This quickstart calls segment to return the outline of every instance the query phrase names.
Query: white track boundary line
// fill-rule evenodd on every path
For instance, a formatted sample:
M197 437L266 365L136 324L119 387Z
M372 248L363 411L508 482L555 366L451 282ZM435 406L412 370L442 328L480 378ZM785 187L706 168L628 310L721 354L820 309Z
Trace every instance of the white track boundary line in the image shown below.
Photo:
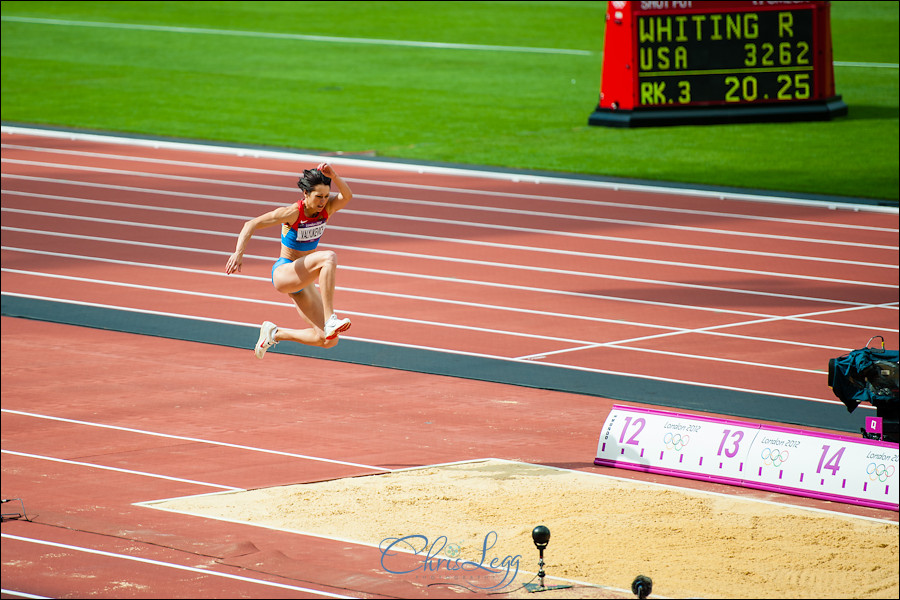
M58 458L42 455L26 453L3 449L0 453L15 456L39 460L43 460L65 464L91 468L147 477L216 488L232 491L243 491L243 488L237 488L230 486L210 483L164 475L91 463Z
M755 240L761 238L794 242L893 250L895 246L887 246L857 242L846 242L829 239L821 239L716 229L616 219L606 219L599 217L581 217L570 215L562 216L547 214L546 217L573 220L588 220L601 223L626 224L631 226L720 235L728 237L748 237ZM291 188L254 183L239 182L216 179L182 176L136 171L41 162L16 159L2 159L3 163L33 166L43 166L56 169L65 169L122 175L130 177L144 177L204 184L211 186L232 186L255 189L269 189L285 194L292 192ZM553 230L534 229L479 223L470 220L463 222L456 220L434 219L393 214L389 212L373 213L345 207L341 212L391 219L442 223L459 226L467 226L501 230L518 231L544 235L576 237L588 239L603 239L603 236ZM374 197L380 200L391 200L385 197Z
M122 29L172 33L216 35L326 43L359 44L426 48L431 49L474 50L481 51L571 55L580 56L602 56L603 52L578 49L528 47L524 46L506 46L406 40L311 35L290 33L200 28L107 22L40 18L36 17L3 16L1 20L29 24L59 26ZM897 69L899 64L850 61L834 61L833 66L847 68L876 68Z
M517 182L528 182L554 184L597 189L641 191L645 192L689 196L811 206L837 209L894 214L900 213L899 207L867 205L853 205L848 207L847 203L802 199L758 194L700 190L659 185L615 183L590 179L547 176L536 176L467 168L432 166L328 156L328 161L334 164L391 171L436 174ZM184 142L175 142L96 134L81 133L13 126L1 126L0 130L4 133L130 146L183 150L243 157L270 158L297 162L318 163L322 161L322 154L244 148Z
M310 588L290 585L226 573L205 568L194 567L129 555L99 550L67 544L3 533L2 538L10 540L47 546L67 550L162 567L199 574L204 576L219 577L249 583L332 598L353 598L355 597L336 594ZM174 552L184 552L175 549Z
M595 235L592 239L630 244L658 246L699 251L828 263L879 268L900 269L897 265L849 260L839 258L780 253L700 245ZM139 210L249 220L249 216L228 214L220 212L212 213L167 207L152 206L145 204L135 204L11 190L5 189L2 194L121 208L131 208ZM223 202L258 205L271 208L275 203L254 200L212 195L103 184L90 184L65 180L52 180L65 185L96 187L156 195L169 195L181 198L190 197ZM654 260L602 254L569 251L550 248L538 248L454 238L449 238L448 242L503 248L519 249L532 251L642 262L654 262ZM3 175L9 178L36 180L46 180L46 178ZM426 201L409 201L416 204L431 204L445 206L445 204ZM718 267L690 263L692 267L714 269ZM330 229L349 230L338 225L330 225ZM377 197L354 194L359 198L378 199ZM343 209L347 214L359 214L350 209ZM377 234L384 230L362 230ZM415 238L413 234L394 233ZM683 264L660 261L665 264ZM399 202L388 198L387 202ZM789 274L775 274L781 276L789 276ZM441 240L446 238L433 238Z
M593 56L595 52L578 49L550 48L515 46L505 46L388 39L326 36L290 33L267 32L174 26L126 23L54 19L30 17L2 16L3 21L31 24L70 27L103 28L168 33L199 35L210 35L308 42L409 47L431 49L524 53L556 55Z
M12 414L73 424L114 430L151 436L231 448L294 458L361 468L378 472L390 472L392 469L332 459L249 446L170 434L119 426L46 415L9 409L0 409L4 413Z
M461 188L349 177L343 177L346 182L408 190L438 191L458 195L474 195L529 200L562 204L571 204L594 207L605 207L732 219L817 227L850 229L863 231L900 232L898 228L857 225L824 221L815 221L778 217L648 205L593 199L566 198L553 196ZM278 177L297 178L297 172L229 166L216 163L198 163L194 162L60 149L10 144L0 144L5 149L50 153L102 159L112 161L128 161L214 170L270 175ZM13 174L9 173L2 176L18 179L136 191L145 191L161 194L176 194L176 192L157 191L153 192L141 188ZM457 207L462 210L504 210L500 208L469 204L458 204L403 198L389 197L385 201L423 206ZM218 197L184 192L182 196L216 199ZM380 197L362 195L369 198Z

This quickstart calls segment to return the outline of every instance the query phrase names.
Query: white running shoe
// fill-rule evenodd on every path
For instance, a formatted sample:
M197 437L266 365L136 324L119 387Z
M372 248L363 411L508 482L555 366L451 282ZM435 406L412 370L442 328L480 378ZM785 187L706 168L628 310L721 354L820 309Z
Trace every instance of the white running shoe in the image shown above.
M333 313L326 322L324 328L326 339L330 340L338 336L338 334L343 332L350 328L351 322L349 318L340 319Z
M277 328L275 324L265 320L260 329L260 335L255 348L255 354L257 358L262 359L268 349L278 343L274 338Z

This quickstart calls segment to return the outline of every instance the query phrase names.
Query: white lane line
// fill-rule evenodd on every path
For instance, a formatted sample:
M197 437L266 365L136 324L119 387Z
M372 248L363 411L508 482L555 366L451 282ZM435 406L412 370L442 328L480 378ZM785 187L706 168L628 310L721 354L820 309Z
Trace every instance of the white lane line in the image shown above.
M824 262L830 264L844 264L882 268L898 269L898 266L881 262L864 262L832 257L819 257L806 254L801 255L680 243L597 235L593 239L629 244L657 246L711 252L805 261ZM168 195L181 198L190 197L230 203L260 205L271 209L276 203L213 195L104 184L85 183L66 180L53 180L53 182L71 186L81 186L94 187L155 195ZM4 189L2 194L55 200L69 202L179 214L211 214L198 211L120 202L114 202ZM383 200L387 202L410 202L418 205L453 206L446 203L416 200L410 201L389 198ZM523 247L472 240L450 240L465 243L495 247ZM210 215L216 218L232 218L246 220L251 217L218 212ZM527 248L536 251L568 253L568 251L545 248ZM27 176L10 176L17 179L42 180L47 179ZM359 198L378 199L378 197L355 194ZM610 256L584 253L571 253L589 256ZM644 260L628 257L617 257L621 260ZM538 213L556 218L567 218L547 213ZM330 224L332 229L341 227ZM503 212L503 209L488 209ZM354 211L345 209L349 214Z
M734 322L700 328L686 328L568 313L558 313L546 310L524 309L498 305L432 297L366 290L338 286L336 290L372 295L376 295L484 309L535 315L545 318L559 318L664 330L668 332L626 340L619 340L611 343L619 344L683 334L699 333L747 340L805 346L838 351L848 351L852 349L812 343L725 333L717 330L788 320L812 323L809 317L875 308L893 309L896 303L866 305L855 307L831 309L801 314L778 316L766 316L755 320ZM149 268L217 277L229 277L223 272L123 260L14 247L0 246L1 250L46 256L98 262L143 268ZM344 310L347 314L376 319L382 319L464 329L475 331L489 331L495 333L583 344L596 344L592 342L502 330L488 330L481 327L472 327L442 322L435 322ZM267 278L235 274L231 277L266 282ZM258 301L275 306L282 306L281 302L269 301ZM835 322L815 321L820 324L848 325ZM246 297L242 301L252 301ZM246 254L244 258L253 258ZM396 272L384 272L392 275ZM860 329L865 326L853 326Z
M147 477L216 488L233 491L240 491L244 489L228 486L158 474L97 464L26 453L2 449L0 453L27 458L61 463L65 464L85 467ZM14 412L4 409L3 412Z
M432 185L348 177L343 177L345 181L366 185L413 190L442 192L457 195L473 195L526 200L538 200L543 203L571 204L594 207L605 207L719 218L819 227L849 229L863 231L899 232L898 228L884 227L825 221L817 221L760 215L647 205L629 202L615 202L597 199L560 198L555 192L553 196ZM128 161L212 170L270 175L278 177L296 178L297 172L224 165L217 163L206 163L69 150L36 146L25 146L13 144L0 144L5 149L52 153L102 159L110 161ZM4 173L4 177L26 180L134 191L246 202L254 202L249 200L229 199L209 195L129 187L116 185ZM506 210L481 204L467 203L458 204L397 197L362 196L392 202L423 206L453 207L462 210Z
M391 276L412 278L517 291L533 292L543 294L646 305L657 307L755 317L765 317L772 316L767 314L723 308L680 304L563 290L559 290L542 287L524 286L408 272L402 272L342 265L341 269ZM118 239L3 226L2 230L45 236L84 240L214 255L228 257L232 252ZM327 244L327 248L376 253L386 253L385 251ZM244 254L245 260L258 260L270 265L273 261L272 256ZM401 295L397 297L412 298L440 302L454 302L443 298L430 298L419 296ZM235 273L232 277L269 282L267 278ZM380 295L384 293L373 290L342 288L350 291ZM392 252L391 254L421 258L426 257L407 253ZM224 276L224 272L214 271L208 273ZM614 318L613 323L631 323ZM256 300L244 298L248 303ZM273 237L271 242L278 242Z
M64 169L121 175L131 177L145 177L205 184L211 186L231 186L257 189L269 189L283 193L291 192L290 188L254 183L227 181L220 179L204 178L94 167L87 167L57 163L48 163L5 158L1 162L32 166L43 166L55 169ZM652 223L643 221L610 220L605 221L616 224L627 224L632 226L702 233L717 235L758 238L828 245L848 246L878 249L896 249L896 246L886 246L861 242L845 242L825 238L821 239L729 230ZM520 231L549 235L565 235L571 237L582 237L588 239L603 239L602 236L570 232L550 231L468 222L461 224L501 230ZM446 222L442 220L433 220L422 217L413 217L382 212L374 213L377 217L410 220L421 220L427 222ZM370 214L356 209L342 209L344 213ZM461 225L459 220L445 221L455 225Z
M668 330L665 333L603 343L576 339L456 324L447 322L425 320L361 312L348 309L342 310L343 314L368 318L484 333L489 333L578 345L578 347L540 353L541 356L606 346L617 346L622 344L684 334L707 334L738 339L797 346L802 342L725 333L713 330L789 319L801 320L804 315L795 315L791 317L774 317L752 321L732 323L697 329L681 328L629 321L534 310L516 309L502 306L387 293L381 293L338 286L337 291L343 291L397 297L456 305L537 315L541 317L575 319L603 323ZM3 250L95 261L107 263L194 273L202 275L225 276L224 273L215 273L201 270L110 259L105 259L34 250L12 248L3 246ZM852 349L803 342L804 347L846 352ZM283 303L272 301L259 302L281 307ZM819 311L810 315L844 311L839 309L834 311ZM35 272L19 272L41 276L54 276ZM526 360L539 355L531 355L518 358ZM878 308L884 306L874 305L860 308ZM264 282L264 278L252 278Z
M361 312L350 309L342 309L341 314L382 320L475 332L543 340L569 344L590 345L596 343L591 341L504 330L411 318ZM5 272L106 285L130 287L141 290L172 292L171 288L153 288L145 285L65 276L33 271L19 271L3 268L1 272ZM204 275L225 276L225 274L192 269L161 266L144 263L131 263L127 261L73 257L78 259L91 260L108 263L194 273ZM407 296L410 299L497 310L513 310L505 307L486 305L477 306L472 303L449 301L424 297ZM284 302L244 299L239 297L214 295L203 292L184 292L193 295L206 296L221 299L248 302L248 301L282 307ZM397 293L379 293L338 286L335 290L385 296L397 298ZM540 311L515 310L514 312L527 313L548 317L579 318L577 316L547 313ZM41 251L22 250L2 246L4 250L65 257L61 254ZM586 320L624 325L625 321L585 317ZM655 329L673 329L669 327L638 323L633 326ZM264 282L265 278L254 278Z
M354 598L351 596L346 596L309 588L278 583L215 571L208 568L199 568L179 564L89 548L9 534L0 534L4 539L47 546L67 550L146 564L199 574L204 576L217 577L282 589L332 598Z
M730 230L656 223L645 221L638 221L567 215L564 219L585 221L652 229L661 229L698 234L720 235L730 237L749 237L755 239L766 239L791 242L841 246L862 247L881 250L896 250L897 246L871 244L854 241L841 241L824 238L823 239ZM500 230L504 231L521 232L538 235L572 237L588 239L603 239L603 236L551 229L541 229L501 225L477 222L403 215L381 212L366 211L355 209L343 209L344 213L361 215L369 217L440 224L446 225ZM562 218L551 214L545 214L545 219Z
M602 260L619 261L650 265L702 270L721 271L792 279L840 283L846 285L858 285L893 288L897 284L857 281L849 281L845 278L828 278L819 276L728 267L695 263L630 257L610 254L588 253L547 248L538 248L459 238L445 237L408 233L399 233L382 230L352 227L343 225L328 226L333 230L360 233L370 235L422 240L432 242L455 244L519 251L541 252L558 255L581 257ZM501 263L482 261L494 267L505 264L510 268L539 269L531 264ZM866 263L858 266L879 268L898 269L896 265L886 265L882 263ZM515 230L531 234L539 231L521 228L503 227L508 230ZM654 281L667 285L680 285L675 282L664 282L660 280L643 280ZM435 257L434 260L448 260L448 257ZM567 234L556 231L555 235L566 236ZM829 263L829 259L818 259L822 262ZM587 237L584 233L574 237ZM598 273L592 273L593 276L603 276ZM451 220L444 223L450 226ZM614 277L609 274L604 277Z
M523 360L541 360L545 357L601 348L612 348L622 350L633 350L639 352L696 360L726 363L796 372L809 374L820 375L824 373L824 369L810 369L754 362L742 359L729 359L721 357L713 357L670 351L666 351L646 348L626 346L616 342L609 342L556 351L550 351L519 358Z
M843 61L834 61L832 65L839 67L862 68L877 68L898 69L898 63L879 63L865 62Z
M282 306L282 303L244 298L201 291L186 290L107 280L8 268L4 267L0 272L60 280L94 284L182 295L194 296L239 302L248 302L278 306ZM380 295L396 298L431 301L436 301L430 298L397 293L385 292L381 293L339 286L338 291ZM419 323L441 327L453 327L473 329L473 327L430 321L415 321ZM865 326L832 322L825 322L830 325L854 328L870 328ZM854 307L869 308L884 306L864 303L854 303ZM497 334L524 335L506 331L493 330ZM801 320L786 316L774 318L778 320ZM570 340L558 338L558 341L581 343L576 340ZM377 318L392 320L391 316L379 315ZM808 319L802 319L803 322L816 322ZM348 314L362 314L346 310ZM625 322L613 320L611 322L625 324ZM474 327L478 331L484 331L483 328ZM536 336L546 340L544 336ZM894 331L889 328L884 331Z
M368 318L437 327L526 338L587 346L594 346L596 342L501 330L465 325L461 325L439 321L430 321L405 317L396 317L366 313L350 310L342 310L343 314ZM8 273L95 284L159 292L188 295L240 302L245 301L276 306L283 306L284 302L247 300L239 297L150 286L139 284L132 284L121 282L52 274L3 268L1 272ZM354 292L359 290L338 287L338 291ZM397 298L399 294L389 294L384 295ZM117 307L122 310L133 310L127 307ZM355 339L347 336L342 336L346 339Z
M564 176L538 176L481 169L434 166L343 157L327 156L327 160L333 164L398 173L413 173L496 180L517 183L545 184L617 191L635 191L684 197L693 197L805 206L833 210L851 210L861 212L873 212L897 215L900 210L897 206L886 206L866 204L849 204L839 201L818 200L763 194L739 193L720 190L702 190L653 184L635 184L605 181L593 178L568 178ZM240 157L249 157L318 164L324 155L278 150L253 149L206 144L155 140L105 134L81 133L5 125L0 127L0 131L7 134L91 142L138 148L170 149L210 154L221 154Z
M795 318L788 316L687 305L640 300L592 294L454 278L343 265L341 269L391 276L406 277L466 285L474 285L519 291L568 296L615 302L617 301L662 307L734 315L772 320L795 320L799 322L856 328L866 328L870 326L837 322ZM338 286L336 290L356 293L488 309L499 310L633 326L684 331L689 329L645 322L637 322L620 319L612 319L568 313L555 313L544 310L520 309L504 306L434 297ZM73 258L77 260L96 261L140 267L250 280L269 283L269 278L235 273L228 277L224 272L119 260L38 250L3 246L6 251ZM230 256L229 252L153 244L144 244L138 242L72 234L71 235L3 226L3 230L79 239L146 246L223 256ZM858 303L846 308L833 309L809 314L825 314L872 307L890 308L890 305L877 305ZM258 300L252 298L228 296L224 299L281 306L280 302ZM271 262L271 257L245 254L243 258ZM54 275L41 272L22 270L22 274L50 277ZM117 285L114 281L96 280L102 284ZM327 247L349 250L360 250L355 248L330 246ZM385 314L379 318L391 318ZM730 327L730 322L722 327Z
M609 254L584 252L540 246L527 246L468 239L459 237L444 237L335 225L329 225L330 230L347 231L439 242L533 253L579 257L591 259L617 261L704 270L723 271L784 278L839 283L853 285L870 285L893 288L895 284L879 284L844 278L833 278L776 271L717 266L694 262L684 262ZM244 221L252 217L215 212L163 207L151 207L139 205L6 190L4 194L33 198L48 199L83 204L215 218L227 218ZM788 258L799 258L832 264L842 263L875 268L900 269L900 265L876 262L871 263L805 256L783 255ZM53 212L35 211L6 207L1 210L13 213L28 214L68 219L73 215ZM439 220L444 224L453 224L465 226L476 226L469 222L461 223L457 221ZM346 214L368 214L345 209ZM527 233L539 233L543 230L528 229ZM80 220L93 220L92 217L74 217ZM567 235L555 230L552 235ZM381 213L368 213L369 216L377 216ZM513 229L507 226L497 226L502 229ZM220 231L219 233L230 235L234 233ZM156 225L162 230L168 226ZM669 247L673 244L661 244Z
M372 38L326 36L290 33L267 32L174 26L54 19L27 17L3 16L2 21L41 25L115 29L197 35L210 35L324 43L408 47L432 49L523 53L557 55L594 56L594 52L578 49L550 48L519 46L488 45Z
M51 600L51 598L49 597L42 596L9 589L5 588L0 589L0 593L13 596L20 598L25 598L33 600Z
M361 468L381 472L388 472L392 470L386 468L326 458L242 445L185 436L176 435L92 422L51 416L9 409L0 409L3 413L7 413L80 425L114 430L151 436L231 448L308 460ZM206 321L208 319L197 319Z
M490 261L486 261L447 256L442 256L402 252L389 252L379 249L377 253L438 261L514 270L521 270L555 275L574 276L603 280L624 281L636 283L719 292L742 295L757 296L845 305L864 305L868 303L818 297L804 296L738 288L732 288L665 280L612 275L604 273L577 271ZM94 223L162 230L168 232L181 232L185 233L234 237L231 233L219 232L208 230L157 225L93 217L67 216L51 213L18 209L2 208L3 212L60 219L84 221ZM863 282L866 286L893 289L897 286L892 283L877 283ZM378 235L393 235L375 230L358 230ZM331 229L342 230L350 229L342 226L332 226ZM360 252L372 251L367 248L355 248ZM847 283L842 280L837 281L841 283Z
M803 400L819 403L831 404L839 406L844 406L838 399L832 400L787 393L782 390L775 391L754 389L713 383L699 383L695 381L656 376L650 373L636 375L614 371L577 366L540 360L539 354L532 362L536 364L602 374L623 375L635 377L639 379L681 384L697 387L709 388L730 391L743 392L760 395L773 396ZM862 404L857 408L876 410L875 406L867 404ZM817 375L824 376L824 372Z
M538 358L589 349L605 347L613 347L624 349L624 344L694 333L718 336L768 343L780 343L795 346L802 346L806 348L816 348L844 352L849 352L853 348L846 348L815 344L804 341L783 340L725 333L718 330L789 320L803 321L812 316L861 310L878 309L897 309L898 302L857 307L836 309L776 317L717 325L693 329L686 329L603 343L598 343L578 348L564 349L517 357L522 360L532 360ZM899 330L884 330L893 334ZM696 358L708 359L709 357L696 356Z

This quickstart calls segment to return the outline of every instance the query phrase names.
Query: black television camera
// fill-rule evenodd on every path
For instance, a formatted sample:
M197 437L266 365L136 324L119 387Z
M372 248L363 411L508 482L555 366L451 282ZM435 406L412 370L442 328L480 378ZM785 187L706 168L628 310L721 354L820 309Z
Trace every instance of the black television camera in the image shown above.
M840 357L828 360L828 385L847 408L851 414L861 402L868 402L876 407L876 416L882 419L882 434L870 433L863 428L862 433L864 438L895 442L900 441L898 422L900 411L900 378L898 374L898 359L900 352L893 350L884 350L884 338L876 335L862 348ZM872 341L881 338L881 349L868 347Z

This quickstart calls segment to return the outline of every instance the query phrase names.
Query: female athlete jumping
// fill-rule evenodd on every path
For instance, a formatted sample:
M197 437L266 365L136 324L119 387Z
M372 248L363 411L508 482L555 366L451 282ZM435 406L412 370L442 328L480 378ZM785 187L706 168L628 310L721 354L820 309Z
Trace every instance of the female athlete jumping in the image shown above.
M333 214L345 207L352 197L351 190L330 165L323 162L315 169L305 169L297 184L304 194L297 203L276 209L246 222L240 233L235 251L227 261L226 274L241 271L242 259L247 244L255 230L282 223L280 258L272 266L272 283L279 292L287 294L295 304L299 313L310 326L306 329L292 329L280 328L268 321L262 324L255 350L256 357L262 359L268 349L277 343L286 340L330 348L338 343L338 334L347 330L351 324L350 320L338 318L334 313L333 302L337 261L334 251L315 250L328 220ZM335 194L330 193L330 185L333 180L339 191Z

